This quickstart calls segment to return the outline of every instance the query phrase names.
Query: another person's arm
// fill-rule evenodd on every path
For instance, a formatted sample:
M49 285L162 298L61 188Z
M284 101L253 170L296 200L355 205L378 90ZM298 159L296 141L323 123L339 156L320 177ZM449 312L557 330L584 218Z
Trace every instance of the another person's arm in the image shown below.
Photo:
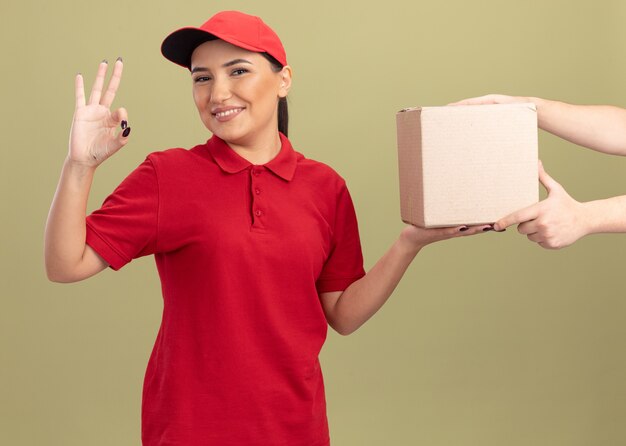
M121 79L123 65L120 58L115 63L112 76L107 89L103 94L104 79L107 71L107 62L101 62L88 102L86 102L82 75L78 74L75 80L76 105L70 135L69 147L55 195L52 202L45 230L45 265L48 278L56 282L75 282L91 276L105 269L108 265L94 250L85 243L86 229L86 211L88 196L96 168L104 161L127 143L130 128L126 126L127 114L123 107L111 112L110 107L113 101ZM117 131L123 121L125 129Z
M539 179L548 192L548 197L540 202L513 213L501 219L494 224L494 230L499 231L518 223L518 231L532 241L547 249L558 249L568 246L584 236L596 233L609 233L626 232L626 196L619 196L606 199L587 202L578 202L569 195L562 186L547 174L540 162L539 169Z
M496 94L491 94L485 96L467 99L454 103L454 105L465 105L494 104L520 102L532 102L537 106L538 126L542 129L576 144L604 153L626 156L626 109L607 105L577 105L534 97L511 96Z
M560 184L550 177L540 164L539 171L539 179L549 193L548 198L538 203L504 217L495 223L494 230L502 230L514 224L518 224L518 231L544 248L555 249L566 247L586 235L605 232L626 232L626 195L583 203L573 200ZM626 156L626 110L618 107L599 105L575 105L533 97L510 96L497 94L491 94L485 96L465 99L451 105L466 105L499 104L521 102L534 102L537 108L539 127L569 141L604 153Z
M491 225L483 225L462 229L458 227L448 228L424 229L409 225L405 227L400 236L364 277L354 282L343 291L321 293L320 297L325 314L330 326L342 335L348 335L360 327L380 309L390 296L398 284L410 264L420 250L430 243L455 237L481 233L491 229Z

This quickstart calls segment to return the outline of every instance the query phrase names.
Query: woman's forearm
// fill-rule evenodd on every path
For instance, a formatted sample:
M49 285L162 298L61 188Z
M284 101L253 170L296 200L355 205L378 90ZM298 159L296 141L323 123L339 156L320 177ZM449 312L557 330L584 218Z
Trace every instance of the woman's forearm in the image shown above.
M340 333L346 335L355 331L376 313L388 299L405 273L408 267L421 248L406 242L400 237L378 261L364 277L353 283L341 294L334 307L334 321L330 321L332 326Z
M484 233L493 229L492 225L464 226L425 229L408 224L402 231L399 237L390 248L376 263L366 275L353 283L343 291L322 293L320 297L325 314L330 325L339 333L345 335L352 333L376 313L388 299L405 273L409 265L421 249L429 244L453 238L469 236Z
M528 98L537 105L538 119L538 124L540 128L576 144L609 154L621 155L626 156L626 110L618 107L603 105L576 105L538 98Z
M55 281L71 281L70 273L75 270L82 260L84 254L86 229L85 222L86 210L89 193L93 179L95 168L70 161L68 157L64 163L57 189L52 202L45 229L45 267L49 279Z

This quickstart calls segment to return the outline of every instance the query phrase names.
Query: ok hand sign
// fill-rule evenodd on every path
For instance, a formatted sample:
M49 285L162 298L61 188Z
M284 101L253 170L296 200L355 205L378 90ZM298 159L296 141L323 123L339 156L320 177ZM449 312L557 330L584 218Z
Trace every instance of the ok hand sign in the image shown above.
M70 134L68 159L73 162L92 167L96 167L126 144L131 129L127 125L127 111L123 108L119 108L111 112L110 108L120 83L123 69L123 62L119 57L114 65L112 76L106 91L102 94L108 63L104 61L100 63L88 102L86 104L82 74L77 74L75 81L75 110ZM119 125L122 129L115 132Z

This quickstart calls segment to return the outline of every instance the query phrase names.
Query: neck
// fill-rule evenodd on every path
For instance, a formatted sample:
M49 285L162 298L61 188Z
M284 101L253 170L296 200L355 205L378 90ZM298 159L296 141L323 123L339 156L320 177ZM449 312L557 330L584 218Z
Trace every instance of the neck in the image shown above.
M260 138L256 138L253 144L243 144L228 142L227 143L238 155L255 165L262 165L267 163L277 156L281 149L281 142L279 133L277 131Z

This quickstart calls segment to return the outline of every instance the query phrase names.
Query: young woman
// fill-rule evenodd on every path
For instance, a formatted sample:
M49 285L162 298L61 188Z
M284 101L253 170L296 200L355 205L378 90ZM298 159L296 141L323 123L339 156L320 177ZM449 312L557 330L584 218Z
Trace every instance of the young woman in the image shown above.
M116 61L108 88L103 90L107 64L101 62L89 99L85 100L82 76L76 76L76 105L68 153L46 227L46 267L50 280L67 283L84 279L110 267L116 270L137 257L154 254L162 285L164 304L163 319L145 375L142 414L143 445L264 445L329 445L324 390L318 355L326 337L328 324L344 336L356 330L384 304L416 254L430 242L491 230L487 225L426 230L407 225L386 254L365 275L355 213L344 180L326 165L308 159L294 150L287 136L286 98L292 83L292 72L278 36L260 18L233 11L217 13L199 28L183 28L166 37L161 50L167 58L190 70L194 101L203 123L213 135L207 142L189 149L172 149L150 154L90 216L85 217L88 193L96 168L128 142L130 130L125 109L110 110L122 73L122 60Z
M561 185L548 175L540 164L539 177L549 194L545 200L504 217L494 225L497 231L517 223L519 233L527 235L528 239L547 249L557 249L568 246L584 236L595 233L607 233L626 232L626 196L621 196L581 203L572 198ZM524 102L534 102L537 108L539 127L557 136L579 145L607 154L626 156L626 109L604 105L577 105L534 97L518 97L496 94L467 99L454 103L458 105L473 105Z

